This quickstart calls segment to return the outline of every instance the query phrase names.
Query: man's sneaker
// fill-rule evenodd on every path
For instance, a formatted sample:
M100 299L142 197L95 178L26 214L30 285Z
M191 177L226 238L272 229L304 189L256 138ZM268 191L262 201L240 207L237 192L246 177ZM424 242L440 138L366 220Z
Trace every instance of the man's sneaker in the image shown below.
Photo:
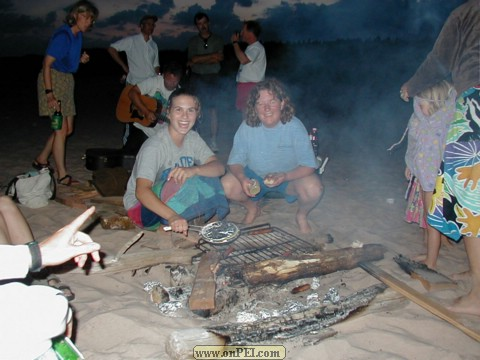
M218 145L217 147L216 141L215 139L211 139L210 143L210 147L213 152L218 152L219 150Z

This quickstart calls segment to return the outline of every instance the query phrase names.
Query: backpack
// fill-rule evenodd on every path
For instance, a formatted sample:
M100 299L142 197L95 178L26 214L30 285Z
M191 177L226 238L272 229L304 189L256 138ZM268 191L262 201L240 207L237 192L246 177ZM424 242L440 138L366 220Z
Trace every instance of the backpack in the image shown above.
M41 170L33 170L16 176L8 183L5 195L12 197L13 200L18 202L21 204L31 208L39 208L48 205L48 200L54 200L56 193L56 183L53 175L48 167Z

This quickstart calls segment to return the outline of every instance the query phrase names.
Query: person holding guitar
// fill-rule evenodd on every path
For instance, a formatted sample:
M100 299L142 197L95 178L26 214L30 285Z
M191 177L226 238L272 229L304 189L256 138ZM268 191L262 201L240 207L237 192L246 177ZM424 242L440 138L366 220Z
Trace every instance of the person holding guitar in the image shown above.
M166 114L167 102L172 92L178 88L184 71L182 65L177 62L173 61L164 65L163 73L146 79L133 86L127 86L122 93L117 109L117 118L123 122L134 122L123 148L124 153L136 155L144 141L155 133L155 128L157 124L167 121Z

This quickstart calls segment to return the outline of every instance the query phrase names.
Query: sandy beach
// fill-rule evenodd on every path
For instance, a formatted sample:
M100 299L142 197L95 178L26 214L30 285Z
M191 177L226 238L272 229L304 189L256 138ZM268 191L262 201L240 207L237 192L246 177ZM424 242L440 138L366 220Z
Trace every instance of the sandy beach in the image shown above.
M325 190L322 200L309 216L314 232L313 236L302 237L305 241L322 245L329 234L334 241L325 245L325 249L348 247L355 241L365 244L382 244L388 249L384 259L374 264L416 290L446 307L469 289L469 284L460 281L455 289L428 292L419 281L411 278L392 260L395 255L415 256L425 252L422 231L418 226L404 222L406 182L403 177L404 163L404 147L390 155L386 150L402 132L402 124L398 131L378 140L374 146L359 148L346 141L341 145L334 140L342 135L343 127L334 126L331 122L319 127L322 141L321 155L330 157L322 178ZM172 332L212 325L216 319L205 319L185 309L172 316L166 316L152 303L144 287L147 282L169 282L169 267L158 264L147 271L139 270L134 274L130 271L114 274L67 272L57 274L64 284L68 284L77 297L70 303L75 312L76 324L75 342L87 359L169 359L165 346ZM414 303L400 300L391 308L381 308L331 326L338 334L313 345L305 345L303 337L282 341L277 340L267 343L283 345L287 348L287 359L479 359L480 344L457 328ZM92 172L86 169L82 157L86 149L96 147L117 148L121 146L122 125L114 118L114 104L121 85L110 86L111 79L99 79L92 83L92 78L79 79L77 84L78 112L75 134L69 139L67 159L70 173L84 184L91 180ZM35 93L35 82L31 81L25 86L17 89L7 98L10 105L3 113L4 132L1 136L0 148L2 171L0 182L3 186L14 176L27 170L49 133L46 120L38 117ZM35 238L40 239L57 230L82 211L51 200L48 206L38 209L20 207L32 228ZM336 288L342 297L380 282L359 267L319 277L320 286L315 290L321 298L331 288ZM262 203L262 213L254 224L268 223L296 236L295 216L296 204L289 205L281 199L268 199ZM98 224L86 228L91 237L101 244L105 255L112 256L140 230L105 230ZM438 271L446 275L466 270L469 263L462 243L442 247L438 263ZM159 249L175 249L174 235L147 231L143 238L129 249L128 253ZM229 114L230 106L223 114L218 157L225 163L237 125ZM480 334L480 322L478 317L457 315L458 320ZM243 218L244 209L233 203L227 220L237 222ZM386 289L390 297L400 298L392 289ZM286 284L284 289L292 289L294 284ZM303 279L308 284L313 279Z

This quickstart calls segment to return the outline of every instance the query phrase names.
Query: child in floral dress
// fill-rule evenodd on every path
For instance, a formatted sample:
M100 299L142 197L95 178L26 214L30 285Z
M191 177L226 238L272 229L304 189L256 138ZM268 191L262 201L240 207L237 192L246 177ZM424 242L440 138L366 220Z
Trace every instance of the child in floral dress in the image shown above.
M425 237L427 248L427 252L424 262L429 268L435 268L443 235L439 231L427 224L426 219L428 208L432 201L432 196L444 148L445 138L449 125L454 118L456 92L448 81L443 81L419 93L414 99L414 112L409 120L408 129L408 145L405 157L406 165L405 175L409 183L407 194L407 200L406 221L418 223L425 229Z

